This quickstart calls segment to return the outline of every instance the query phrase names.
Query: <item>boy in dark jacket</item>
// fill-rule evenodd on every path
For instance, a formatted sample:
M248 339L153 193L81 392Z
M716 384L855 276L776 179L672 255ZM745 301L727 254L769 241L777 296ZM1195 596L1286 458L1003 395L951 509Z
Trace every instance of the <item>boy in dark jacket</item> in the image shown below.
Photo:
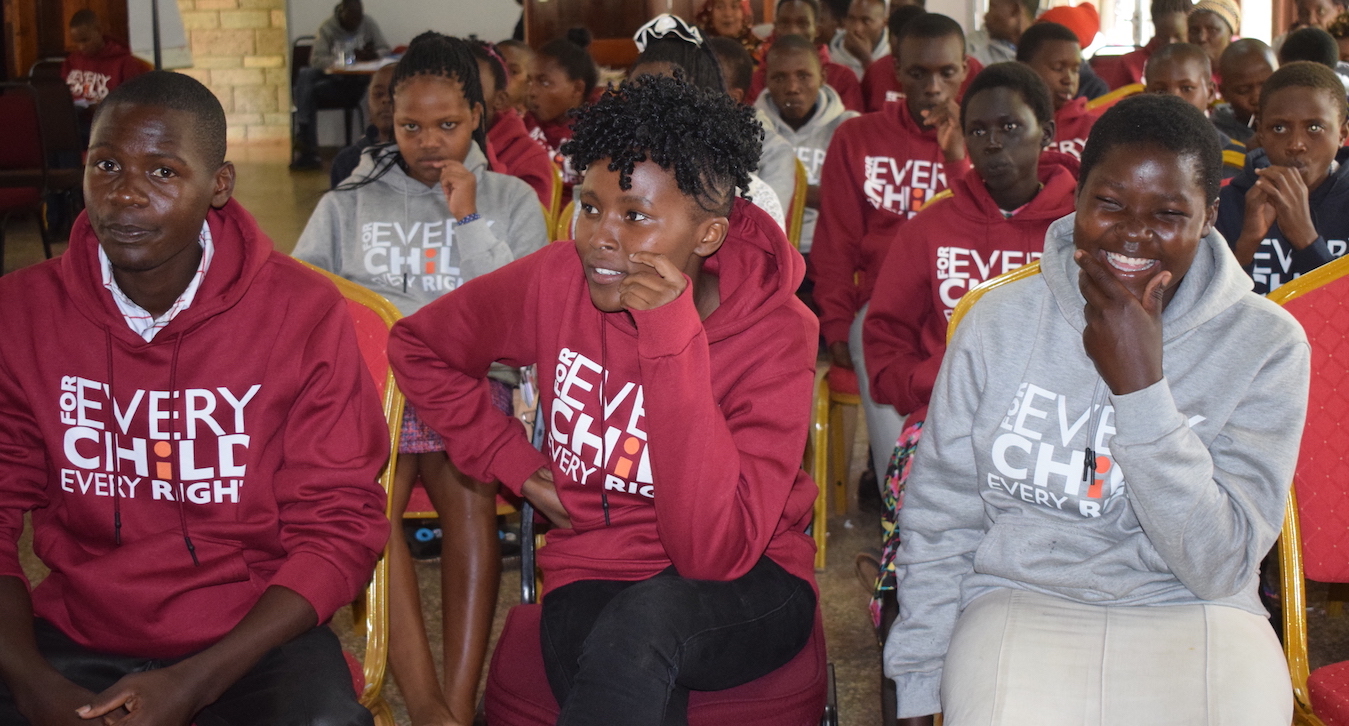
M323 624L362 589L388 536L384 493L375 479L387 458L387 429L343 299L319 276L277 252L246 211L231 199L235 168L225 160L225 116L208 88L186 75L152 71L109 93L95 117L84 190L88 210L75 221L68 253L0 280L0 411L0 683L0 723L41 725L128 721L153 724L372 723L371 715L357 702L337 638ZM31 511L35 551L52 572L30 593L16 544Z
M1335 73L1323 65L1298 61L1277 70L1266 82L1260 94L1257 136L1262 148L1249 154L1244 171L1222 190L1216 228L1232 246L1238 261L1253 279L1256 293L1265 294L1292 279L1345 254L1349 237L1349 149L1342 148L1349 134L1344 89Z

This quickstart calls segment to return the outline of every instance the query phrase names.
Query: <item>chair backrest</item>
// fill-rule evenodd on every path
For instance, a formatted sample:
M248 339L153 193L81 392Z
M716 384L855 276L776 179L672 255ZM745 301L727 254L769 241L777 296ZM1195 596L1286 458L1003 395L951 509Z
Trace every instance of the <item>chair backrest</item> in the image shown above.
M787 217L787 236L792 245L799 250L804 216L805 204L809 183L807 171L800 159L795 159L795 182Z
M310 60L315 39L312 35L298 36L292 43L291 54L291 85L293 89L298 79L298 75L300 70L309 66Z
M400 434L404 398L397 386L386 354L390 328L401 316L397 308L381 296L357 284L302 261L300 262L332 281L347 300L347 307L352 316L361 353L381 398L389 434L390 458L380 475L380 482L386 492L386 517L392 517L392 500L394 469ZM385 553L379 559L364 598L366 647L363 668L366 687L360 699L369 708L380 700L380 692L387 665L389 576L386 545ZM396 528L393 536L402 536Z
M80 154L85 150L79 129L78 113L68 86L59 76L55 78L45 75L30 77L30 82L36 93L43 136L49 161L54 153Z
M552 171L552 190L551 199L549 207L549 218L555 224L557 219L559 219L562 207L562 198L564 183L561 168L555 163L550 163L550 167Z
M64 61L62 58L44 58L36 61L30 68L28 76L30 81L49 80L56 80L64 82L61 72Z
M552 235L554 241L571 240L574 236L574 225L576 214L576 204L574 200L568 202L556 218L555 226Z
M36 91L27 83L0 83L0 140L0 170L45 170L45 156Z
M1135 83L1118 88L1087 103L1087 110L1092 111L1108 108L1124 98L1144 92L1145 86L1140 83Z
M1301 323L1311 346L1311 375L1307 416L1294 480L1301 531L1301 551L1307 578L1324 582L1349 582L1349 489L1343 484L1349 480L1349 395L1344 386L1349 377L1349 258L1340 258L1271 292L1269 297L1282 305Z
M991 290L1002 286L1040 273L1040 261L1034 262L986 281L967 291L959 300L948 323L947 334L948 345L958 325L969 310L984 294Z

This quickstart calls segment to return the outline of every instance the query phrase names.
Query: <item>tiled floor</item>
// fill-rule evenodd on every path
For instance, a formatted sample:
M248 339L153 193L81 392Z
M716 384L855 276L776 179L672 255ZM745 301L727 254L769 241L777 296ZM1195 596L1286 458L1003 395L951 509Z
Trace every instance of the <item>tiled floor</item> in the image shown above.
M875 515L834 513L829 519L828 569L818 574L830 660L835 664L842 723L846 726L869 726L880 723L879 692L879 651L866 613L867 595L854 574L854 557L861 549L879 544L879 524ZM286 168L284 151L264 148L230 152L239 174L235 197L253 213L281 251L291 251L317 201L328 186L326 173L291 174ZM1313 666L1349 657L1349 617L1329 618L1324 614L1325 588L1313 586L1310 591ZM8 226L4 267L7 272L40 261L43 255L32 219L12 220ZM419 565L423 602L434 653L438 654L440 637L438 568L433 562ZM506 610L518 601L518 572L508 571L503 577L495 627L499 630ZM391 679L386 690L396 709L400 724L408 724L396 688ZM859 430L853 457L854 466L865 456L864 431ZM349 631L350 615L343 612L334 623L338 631ZM29 556L25 564L32 576L41 577L42 567ZM59 255L65 245L57 245Z

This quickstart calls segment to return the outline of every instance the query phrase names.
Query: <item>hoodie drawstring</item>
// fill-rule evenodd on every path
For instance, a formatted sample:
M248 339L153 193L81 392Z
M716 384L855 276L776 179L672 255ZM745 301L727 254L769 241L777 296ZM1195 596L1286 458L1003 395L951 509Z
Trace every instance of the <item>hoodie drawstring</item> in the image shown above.
M1085 457L1082 483L1090 486L1093 482L1097 471L1096 454L1092 446L1095 437L1100 424L1100 420L1104 407L1104 401L1098 406L1097 401L1100 394L1100 388L1103 380L1098 378L1093 389L1093 395L1091 401L1092 417L1085 449Z
M169 384L170 396L177 396L172 405L175 413L179 415L178 422L173 425L175 429L186 419L185 412L181 413L177 410L181 404L182 396L178 396L178 389L176 385L176 379L183 334L179 333L175 338L174 347L171 362ZM185 545L192 559L195 566L199 567L200 563L195 551L195 547L190 537L188 529L185 505L185 493L181 486L177 499L181 530ZM175 456L175 471L178 471L178 457Z
M115 386L113 344L111 328L105 327L105 338L106 360L108 379L108 398L112 406L116 406L114 396ZM113 491L114 511L114 544L120 547L121 541L120 533L122 525L120 513L120 488L114 479Z
M608 372L607 365L607 322L605 318L606 313L597 310L600 317L601 341L601 367L602 371L599 383L599 396L601 407L601 423L600 432L602 460L600 465L601 481L601 497L603 513L606 526L611 526L609 502L607 498L606 475L606 468L608 463L607 442L607 398L605 392L605 384Z

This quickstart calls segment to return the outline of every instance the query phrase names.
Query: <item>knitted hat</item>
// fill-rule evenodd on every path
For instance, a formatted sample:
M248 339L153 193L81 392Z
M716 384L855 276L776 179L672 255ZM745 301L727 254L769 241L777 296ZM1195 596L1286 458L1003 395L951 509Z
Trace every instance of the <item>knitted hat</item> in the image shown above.
M1100 28L1100 20L1096 8L1089 2L1084 2L1076 6L1060 6L1049 9L1038 17L1038 21L1058 23L1072 30L1079 40L1080 45L1084 48L1091 44ZM1202 0L1208 2L1215 0Z
M1225 21L1234 35L1240 33L1240 10L1238 5L1231 0L1199 0L1194 6L1193 12L1207 11L1215 14Z

